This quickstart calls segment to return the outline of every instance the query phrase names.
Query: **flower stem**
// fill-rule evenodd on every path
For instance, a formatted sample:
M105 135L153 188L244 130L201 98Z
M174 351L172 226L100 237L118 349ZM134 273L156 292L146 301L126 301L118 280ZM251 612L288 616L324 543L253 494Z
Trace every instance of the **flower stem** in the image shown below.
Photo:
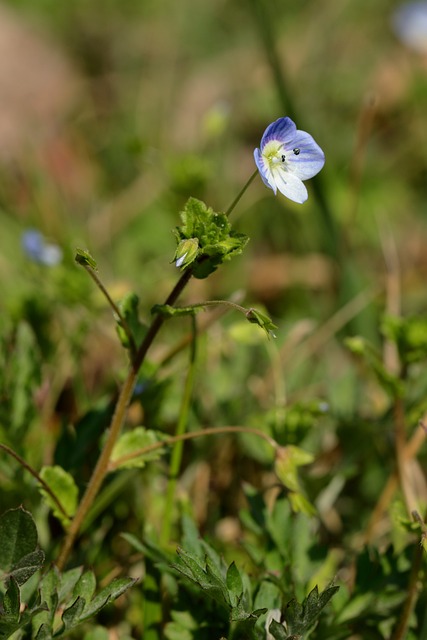
M252 175L250 177L242 189L238 194L226 211L225 214L228 218L244 194L256 176L258 172L257 168Z
M152 452L162 448L182 441L189 440L211 435L220 435L226 433L244 433L257 436L265 440L273 449L278 450L278 443L270 436L264 432L256 428L240 426L224 426L222 427L212 427L188 433L172 436L125 455L111 463L109 469L111 471L117 468L121 465L135 458Z
M108 291L95 271L87 263L80 263L103 294L110 306L113 312L117 317L125 333L128 340L130 353L132 359L135 357L137 350L134 338L131 330L126 320L118 307L111 297Z
M93 503L106 476L112 451L120 434L126 415L127 409L131 399L138 373L148 350L157 334L163 324L164 320L160 315L156 315L149 328L141 345L135 355L119 396L106 441L103 448L76 513L70 525L56 564L59 570L63 570L70 554L85 517ZM170 305L174 303L191 278L192 272L190 268L184 272L165 302Z
M181 440L176 442L173 448L171 457L164 515L160 540L162 544L166 544L169 540L177 479L181 465L183 449L183 441ZM194 316L192 316L192 337L189 368L185 383L184 392L181 404L180 413L175 436L179 436L183 434L188 424L188 420L192 394L194 386L197 336L196 327L196 321Z

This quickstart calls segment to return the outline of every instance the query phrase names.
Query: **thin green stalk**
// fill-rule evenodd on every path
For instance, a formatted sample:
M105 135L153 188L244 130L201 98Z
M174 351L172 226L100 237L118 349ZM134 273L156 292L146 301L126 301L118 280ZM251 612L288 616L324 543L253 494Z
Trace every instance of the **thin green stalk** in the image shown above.
M127 322L117 305L113 300L96 272L87 263L80 263L95 283L105 297L113 312L117 317L125 333L129 343L129 347L132 359L136 356L137 350L133 335Z
M228 218L232 212L246 191L255 178L258 173L258 169L256 169L239 193L228 208L225 213L225 214Z
M70 525L56 564L60 571L64 568L87 513L91 507L108 472L108 468L111 455L120 433L126 417L127 409L129 405L137 378L138 372L143 362L147 352L164 322L164 318L157 314L153 320L142 343L135 356L119 396L106 441L103 448L76 513ZM172 306L190 279L192 274L191 269L185 271L164 303Z
M172 452L169 471L169 475L164 513L162 528L160 539L162 544L169 542L177 480L181 466L183 450L183 440L175 442ZM192 395L194 386L197 336L196 323L194 316L191 318L192 324L192 337L189 367L186 379L175 436L179 436L183 434L187 428Z
M52 490L48 485L34 469L18 454L12 449L6 445L0 443L0 449L1 449L18 461L20 465L28 471L37 481L43 488L43 489L54 501L63 515L68 519L69 515L64 508L60 501Z
M228 433L244 433L258 436L268 442L273 449L277 450L279 446L273 438L264 432L256 428L240 426L223 426L221 427L212 427L204 429L170 437L154 443L143 448L136 450L117 459L110 465L109 470L114 470L130 460L147 454L162 448L173 445L178 442L213 435L220 435Z

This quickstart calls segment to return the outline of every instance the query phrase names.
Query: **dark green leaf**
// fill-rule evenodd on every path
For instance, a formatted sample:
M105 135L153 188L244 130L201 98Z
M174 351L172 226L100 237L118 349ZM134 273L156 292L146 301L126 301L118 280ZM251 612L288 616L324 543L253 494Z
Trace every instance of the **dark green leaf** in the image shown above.
M20 592L18 584L12 576L8 581L8 586L4 596L3 603L3 612L2 617L9 622L13 623L18 622L20 614Z
M0 517L0 568L7 572L23 558L36 550L38 536L36 527L33 519L30 513L21 507L20 508L9 510Z
M35 551L25 556L13 566L9 574L13 576L19 585L24 584L35 572L42 567L45 559L45 553L40 549L36 549Z
M86 603L84 598L78 597L73 603L73 604L64 611L62 615L62 621L64 626L64 630L67 631L78 625L84 609Z
M273 637L276 640L288 640L288 635L283 625L276 621L277 620L272 620L269 626L269 632Z
M137 579L127 578L118 578L113 580L110 584L101 590L86 607L82 616L81 615L81 620L85 620L93 616L97 613L111 601L116 599L123 594L137 582Z
M228 589L232 595L236 598L240 598L243 592L243 584L242 579L240 573L235 564L235 562L232 562L227 571L226 580L226 584Z

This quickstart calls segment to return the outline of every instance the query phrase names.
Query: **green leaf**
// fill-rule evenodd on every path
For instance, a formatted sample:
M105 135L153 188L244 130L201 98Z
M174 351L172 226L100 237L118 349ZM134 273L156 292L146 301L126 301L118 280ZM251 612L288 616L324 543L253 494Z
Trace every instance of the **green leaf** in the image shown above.
M303 604L299 604L295 599L288 603L285 614L285 619L287 623L289 633L299 635L304 635L311 629L316 622L324 608L339 588L336 586L328 587L319 595L317 585L305 599Z
M73 592L73 597L79 597L83 598L86 602L90 602L96 589L96 579L94 573L91 571L85 571L81 576L75 586Z
M33 395L40 378L40 368L38 344L32 328L26 321L20 321L17 328L14 349L10 365L10 388L11 403L8 418L10 424L11 436L18 439L27 428L34 411Z
M145 448L155 444L161 441L158 433L154 431L146 429L142 427L136 427L131 431L122 435L117 442L112 452L111 461L114 462L125 456L131 455ZM147 461L157 460L162 456L164 451L161 447L151 452L143 453L121 463L118 468L142 468L146 465Z
M284 447L279 447L276 452L275 467L275 472L281 481L289 490L299 492L300 488L297 471L297 467L311 463L314 459L312 454L292 445Z
M113 580L110 584L101 590L98 595L96 595L86 607L82 616L81 617L81 621L86 620L96 614L111 601L113 601L123 594L137 582L137 579L127 578L118 578Z
M285 629L284 626L275 620L272 620L269 626L268 630L272 637L276 640L288 640L288 634Z
M51 627L47 624L43 623L39 628L35 636L35 640L52 640L53 637Z
M60 580L58 590L58 597L60 602L62 602L73 592L74 588L80 577L82 573L83 569L82 567L76 567L65 572L60 576Z
M124 296L122 300L118 303L118 307L122 316L126 322L127 326L130 331L137 346L141 343L146 333L146 326L141 321L139 317L139 298L135 293L131 292ZM122 326L119 318L116 318L117 323L116 327L119 338L123 346L126 348L130 347L128 335Z
M315 516L317 513L316 509L302 493L298 492L291 492L287 495L294 513L303 513L309 516Z
M395 343L398 348L401 361L405 364L409 364L422 361L427 358L427 319L423 316L414 316L405 318L392 316L385 316L381 327L384 335Z
M97 263L88 251L81 249L77 248L76 250L75 259L76 263L83 266L87 266L96 271L97 269Z
M75 514L78 501L78 489L72 476L60 466L57 465L53 466L46 466L42 468L40 475L56 496L69 517L65 516L51 496L40 486L39 488L45 500L52 510L54 515L59 519L64 526L68 525L71 517Z
M63 629L65 631L67 631L78 625L80 623L82 614L85 607L86 601L82 598L78 597L73 603L72 605L65 609L62 615Z
M3 610L2 615L3 619L13 623L18 622L20 615L20 592L18 584L16 580L12 576L8 581L8 586L3 599Z
M249 239L242 234L237 233L232 230L230 222L225 214L215 212L201 201L191 197L187 202L181 214L182 225L176 229L175 234L178 246L183 246L182 241L189 240L198 244L197 258L192 257L191 265L193 276L200 279L204 278L217 269L220 264L234 256L240 254Z
M226 580L226 584L229 591L234 597L234 607L237 603L238 599L242 597L243 591L243 584L241 576L239 571L236 566L234 560L230 565L227 571Z
M20 585L24 584L34 573L42 567L45 559L45 554L41 549L37 549L33 552L28 554L19 560L11 569L10 574L17 582Z
M35 523L30 513L21 507L7 511L0 518L0 568L7 572L24 557L36 550L38 537Z
M32 620L33 630L38 629L38 633L42 634L40 638L47 638L52 637L45 634L52 633L52 629L55 613L59 602L57 590L60 580L58 570L53 565L43 577L40 587L40 597L41 601L48 609L39 613Z

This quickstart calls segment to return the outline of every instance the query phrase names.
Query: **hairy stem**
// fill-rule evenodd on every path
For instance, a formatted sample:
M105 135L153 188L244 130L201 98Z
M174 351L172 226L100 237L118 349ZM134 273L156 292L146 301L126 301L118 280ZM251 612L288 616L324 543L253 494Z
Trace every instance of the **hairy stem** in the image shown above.
M227 216L228 218L248 188L255 178L258 172L258 169L256 169L244 186L239 193L225 212L226 217Z
M98 493L108 471L108 467L111 454L119 436L126 417L127 409L131 399L139 370L143 362L147 352L165 320L160 315L156 315L153 320L141 345L135 355L120 393L109 430L107 438L75 516L70 525L56 564L60 570L64 568L84 520ZM191 278L192 273L190 269L184 272L167 299L165 304L173 305Z

